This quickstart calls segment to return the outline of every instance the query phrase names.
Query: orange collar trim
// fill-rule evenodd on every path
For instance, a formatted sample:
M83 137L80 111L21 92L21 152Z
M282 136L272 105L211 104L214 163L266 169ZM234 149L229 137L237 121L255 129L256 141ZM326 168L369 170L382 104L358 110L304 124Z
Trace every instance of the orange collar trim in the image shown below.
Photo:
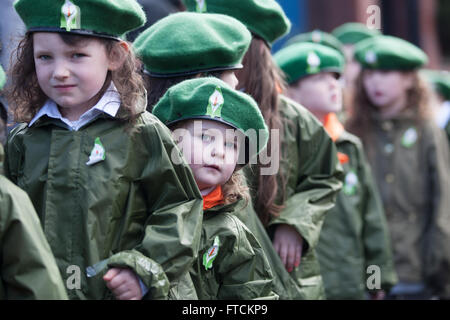
M203 210L207 210L211 208L224 203L224 200L221 186L219 185L211 192L207 195L203 197Z
M340 136L343 132L344 131L344 127L340 122L336 114L334 113L329 113L325 116L324 123L324 127L334 142L337 141Z

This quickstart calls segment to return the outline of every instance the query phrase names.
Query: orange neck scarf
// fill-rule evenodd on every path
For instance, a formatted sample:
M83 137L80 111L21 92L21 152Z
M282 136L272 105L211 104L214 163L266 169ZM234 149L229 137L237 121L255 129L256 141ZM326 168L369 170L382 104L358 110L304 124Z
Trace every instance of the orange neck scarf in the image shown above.
M211 192L207 195L203 197L203 210L205 210L209 209L213 207L224 203L224 200L221 186L219 185Z
M334 113L330 113L325 116L324 123L324 127L334 142L338 141L337 140L343 132L344 131L344 127L340 122L336 114ZM340 163L343 164L349 162L349 156L343 153L339 152L337 153Z

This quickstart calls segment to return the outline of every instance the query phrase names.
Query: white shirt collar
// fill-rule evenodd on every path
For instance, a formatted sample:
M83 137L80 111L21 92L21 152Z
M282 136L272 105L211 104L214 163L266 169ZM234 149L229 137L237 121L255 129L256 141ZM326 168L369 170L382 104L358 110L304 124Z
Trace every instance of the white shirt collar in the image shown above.
M79 120L71 121L62 116L55 102L50 99L43 105L28 125L30 127L40 118L46 115L47 117L58 119L65 123L70 129L76 131L80 129L80 128L96 119L99 114L105 113L113 117L115 117L119 109L121 103L120 96L115 86L112 82L97 104L80 116Z
M436 117L435 117L437 124L440 128L445 128L447 124L450 119L450 101L445 101L440 107L436 113Z

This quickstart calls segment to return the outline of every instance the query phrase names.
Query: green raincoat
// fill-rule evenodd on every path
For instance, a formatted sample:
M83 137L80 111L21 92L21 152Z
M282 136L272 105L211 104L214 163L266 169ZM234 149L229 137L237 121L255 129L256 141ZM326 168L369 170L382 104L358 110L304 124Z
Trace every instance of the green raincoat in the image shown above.
M291 272L291 277L295 280L295 288L292 283L276 285L279 290L286 289L291 293L276 291L281 299L324 299L324 293L323 284L315 249L326 213L334 206L337 193L342 188L342 168L337 160L336 146L319 121L306 109L288 98L281 96L280 112L284 128L281 150L280 169L287 177L287 182L285 207L281 212L280 216L271 220L266 230L269 235L273 234L275 227L279 224L287 224L295 227L304 240L304 246L300 265ZM256 222L248 221L254 219L254 214L247 214L241 218L246 225L256 229L251 229L261 243L265 242ZM259 175L258 171L249 167L246 172L251 190L257 190ZM272 270L283 264L271 246L272 253L265 252L271 261ZM283 271L276 271L280 282L285 276ZM262 245L268 251L269 245ZM282 203L280 198L277 203Z
M272 292L272 281L273 277L269 263L263 250L252 233L232 212L236 210L242 210L242 200L232 204L216 206L205 211L204 216L200 249L198 258L190 272L199 299L203 300L226 299L232 300L239 299L247 300L254 299L275 299L279 297Z
M348 157L341 162L344 169L345 178L343 188L337 196L336 206L326 216L320 236L317 251L327 299L365 299L365 293L369 291L366 284L368 277L373 274L368 267L373 265L380 268L380 288L388 292L397 281L396 274L394 268L387 226L382 203L360 140L352 134L342 131L335 142L339 152Z
M140 106L140 114L134 127L130 130L125 122L118 120L123 112L119 108L118 119L103 114L77 131L70 131L62 121L43 116L30 127L23 123L12 131L7 143L5 167L5 174L28 193L35 207L63 278L70 281L73 289L68 291L70 299L104 299L113 297L102 278L107 268L100 268L98 275L88 278L85 272L86 268L107 259L108 266L131 268L150 290L146 298L166 298L168 289L168 280L175 285L179 278L189 270L198 252L202 218L202 198L189 167L172 140L170 131L157 119ZM100 142L105 151L104 160L87 166L95 141ZM81 270L79 285L76 280L77 273L72 270Z
M405 113L392 119L384 120L374 113L372 116L376 125L373 134L364 143L378 186L384 206L388 223L393 249L394 261L398 277L400 282L423 283L436 294L441 294L444 287L450 290L450 262L450 162L447 142L443 131L438 128L430 121L419 125L415 122L413 114Z
M0 299L67 299L67 294L52 253L43 232L35 211L29 198L25 193L3 176L0 175L0 276ZM0 145L0 153L4 152Z

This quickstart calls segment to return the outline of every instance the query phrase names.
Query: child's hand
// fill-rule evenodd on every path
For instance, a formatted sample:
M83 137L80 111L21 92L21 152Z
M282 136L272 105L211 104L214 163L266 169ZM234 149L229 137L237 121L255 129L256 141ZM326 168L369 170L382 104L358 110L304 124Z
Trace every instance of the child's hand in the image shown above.
M288 272L292 272L294 268L299 266L301 260L303 240L301 236L294 227L286 224L280 224L276 229L274 237L273 244L275 249L279 255L285 267Z
M113 293L118 300L138 300L142 299L142 293L141 288L139 284L139 280L135 273L131 269L115 268L110 268L103 278L106 283L106 285Z

